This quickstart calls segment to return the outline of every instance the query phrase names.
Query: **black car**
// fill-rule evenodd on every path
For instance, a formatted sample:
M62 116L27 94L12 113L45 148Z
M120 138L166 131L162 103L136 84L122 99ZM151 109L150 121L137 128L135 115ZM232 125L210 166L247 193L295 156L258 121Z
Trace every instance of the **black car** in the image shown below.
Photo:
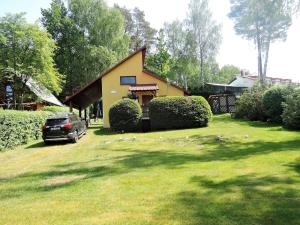
M75 143L76 143L81 136L85 134L86 134L86 126L85 121L83 121L80 117L73 113L60 113L52 116L48 118L44 126L43 127L43 139L45 144L49 143L51 141L58 141L69 140Z

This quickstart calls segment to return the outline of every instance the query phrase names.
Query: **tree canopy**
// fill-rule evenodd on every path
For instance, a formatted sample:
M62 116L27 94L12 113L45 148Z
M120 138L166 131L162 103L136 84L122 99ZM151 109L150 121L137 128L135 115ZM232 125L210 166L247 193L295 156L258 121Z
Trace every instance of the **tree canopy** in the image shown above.
M9 14L0 18L0 75L1 80L8 80L13 86L14 91L18 92L22 95L24 91L24 87L16 87L17 80L21 79L25 82L30 78L32 78L52 91L58 94L61 90L63 82L63 76L57 72L53 59L55 47L55 42L46 31L42 30L38 25L26 23L23 12L20 14ZM15 99L15 101L22 101L19 99ZM22 96L15 96L17 98Z
M134 51L144 46L145 46L149 49L154 46L155 40L155 36L157 32L154 28L151 27L149 22L145 19L145 15L143 11L136 7L132 10L129 9L125 7L121 7L116 4L114 7L119 10L120 10L124 18L125 22L125 32L130 38L130 51Z
M234 26L236 33L246 39L254 41L258 51L258 74L260 78L261 84L264 84L267 70L270 46L272 42L280 40L284 41L287 37L287 32L292 22L291 13L284 0L231 0L231 11L229 16L234 22L235 26Z
M103 0L72 0L67 8L62 0L53 0L49 9L42 9L42 23L57 43L58 48L55 53L55 60L60 72L66 75L66 84L64 87L64 95L69 95L77 89L96 77L100 73L122 58L128 53L129 41L129 37L125 33L123 17L119 10L113 8L109 8Z

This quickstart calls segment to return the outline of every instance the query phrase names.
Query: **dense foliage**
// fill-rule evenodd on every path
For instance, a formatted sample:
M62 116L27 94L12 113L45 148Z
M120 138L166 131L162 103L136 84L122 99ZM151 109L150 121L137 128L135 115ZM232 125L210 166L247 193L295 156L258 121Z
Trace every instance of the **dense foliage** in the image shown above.
M42 129L41 128L45 121L49 113L45 112L32 112L24 111L4 110L0 110L0 150L12 148L19 145L28 143L29 140L36 140L40 138Z
M299 88L295 90L294 91L294 92L286 96L285 103L283 103L283 112L282 116L283 124L287 127L295 129L300 129L300 90Z
M266 91L263 95L262 100L262 104L263 110L266 116L271 122L276 122L281 124L282 120L281 116L283 112L283 104L285 101L285 96L289 93L291 92L292 88L288 86L286 87L278 86L274 86Z
M128 54L129 38L125 33L124 26L124 19L118 9L108 7L104 1L100 0L75 0L69 1L69 7L66 6L63 0L53 0L49 9L42 9L42 23L52 37L56 42L58 47L55 53L55 61L60 72L66 75L66 83L63 91L63 95L69 95L77 88L84 85L97 76L97 75Z
M132 10L129 9L125 7L121 7L116 4L115 3L114 7L119 10L122 14L124 18L125 26L125 32L130 38L130 51L134 51L144 46L146 46L150 51L150 49L153 45L155 41L156 30L150 26L150 24L145 18L145 12L136 7Z
M123 99L125 100L120 100L111 106L110 110L109 111L109 118L111 129L115 131L122 132L130 132L139 130L140 121L142 116L142 110L140 106L136 101L128 99Z
M238 118L242 118L256 121L257 120L265 120L265 115L262 108L262 98L264 91L260 88L256 87L251 90L252 91L247 91L243 93L239 99L237 100L236 107L235 117Z
M211 108L208 103L203 97L197 96L191 97L164 97L156 98L151 101L149 105L149 110L151 123L151 127L153 130L168 129L193 128L191 127L203 127L207 125L212 116Z
M58 72L54 64L53 57L55 48L55 41L51 39L48 33L40 28L37 24L28 24L25 19L23 13L14 15L10 14L0 18L0 81L10 83L14 91L13 102L19 103L23 103L26 86L24 83L30 78L38 82L50 90L58 94L61 90L63 77ZM20 82L21 79L24 82Z

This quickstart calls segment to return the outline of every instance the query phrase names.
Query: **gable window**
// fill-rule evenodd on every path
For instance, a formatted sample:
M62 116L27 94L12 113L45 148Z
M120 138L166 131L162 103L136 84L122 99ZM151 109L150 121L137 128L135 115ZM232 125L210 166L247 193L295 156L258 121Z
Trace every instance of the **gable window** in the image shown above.
M120 84L123 85L132 85L136 84L136 76L121 76L120 79Z

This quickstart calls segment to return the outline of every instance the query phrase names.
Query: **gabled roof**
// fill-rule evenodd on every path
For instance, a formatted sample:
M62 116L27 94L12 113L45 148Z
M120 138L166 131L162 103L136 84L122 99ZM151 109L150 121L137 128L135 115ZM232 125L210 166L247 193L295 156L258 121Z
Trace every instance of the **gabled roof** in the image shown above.
M164 79L156 73L152 71L145 67L144 66L143 72L161 81L165 83L167 83L176 88L182 91L187 95L189 94L187 90L183 88L179 87L179 86L169 82L165 79Z
M168 81L162 78L157 74L144 67L145 58L146 54L146 48L145 46L139 49L138 49L122 60L110 68L106 70L102 73L98 75L98 77L86 85L74 94L66 99L64 103L67 104L68 104L76 98L77 98L81 97L79 95L82 93L88 92L89 87L101 84L101 79L119 66L137 54L141 52L142 52L142 56L143 72L157 79L166 83L169 83ZM174 84L170 83L170 85L182 91L184 91L185 94L188 94L186 90ZM90 105L86 101L84 105ZM89 103L92 104L93 102ZM101 86L100 89L101 91Z

